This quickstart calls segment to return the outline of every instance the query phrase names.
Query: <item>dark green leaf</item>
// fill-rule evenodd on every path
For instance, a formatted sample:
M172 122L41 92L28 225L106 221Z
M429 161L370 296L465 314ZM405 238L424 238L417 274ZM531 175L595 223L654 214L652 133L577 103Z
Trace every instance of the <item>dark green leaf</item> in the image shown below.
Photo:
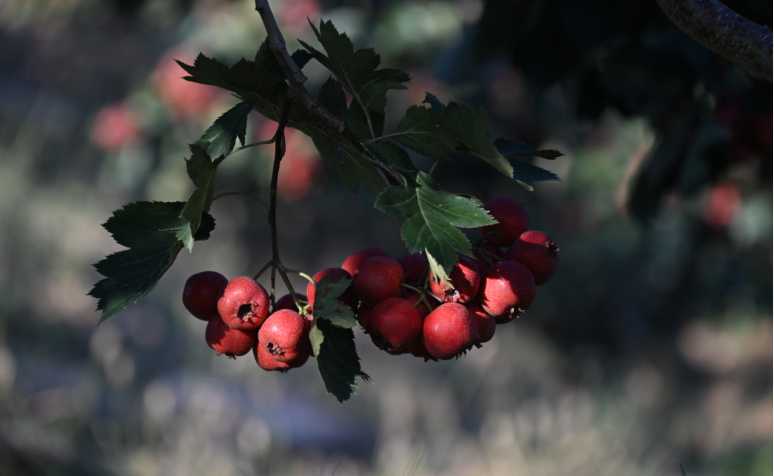
M191 145L192 156L185 162L190 177L197 188L192 193L181 212L180 216L184 221L177 231L176 236L190 252L193 248L194 238L199 228L202 215L208 211L212 198L215 173L217 166L199 145Z
M489 135L487 115L479 109L474 109L468 106L456 103L450 103L445 110L443 117L442 128L452 137L456 137L464 151L486 162L503 174L511 178L513 177L513 169L508 160L495 147Z
M512 141L507 139L499 138L495 141L495 145L502 155L510 159L519 158L525 158L538 157L549 160L553 160L564 155L559 151L551 149L541 149L539 150L530 145L524 143Z
M358 323L350 306L337 299L344 294L351 284L351 280L346 278L335 280L329 276L316 283L316 287L314 309L314 315L317 320L326 320L339 327L346 328L351 328Z
M318 368L323 379L326 389L336 397L339 402L345 401L351 397L357 387L357 379L368 380L368 375L362 371L359 357L356 350L353 331L336 326L326 320L318 320L317 325L324 336L317 358Z
M107 319L144 295L151 289L171 265L183 245L175 236L187 222L180 217L185 205L183 202L135 202L115 211L111 217L104 225L118 243L131 249L127 249L111 255L94 265L98 272L105 277L95 285L89 294L98 299L98 310L102 311L102 320ZM196 235L196 239L207 239L214 228L214 219L207 214L200 218L201 225Z
M418 172L408 153L399 145L395 143L387 141L379 141L366 145L372 154L384 163L403 174L413 176Z
M558 181L559 177L555 173L534 165L528 162L518 162L514 164L514 178L521 181L531 184L542 181Z
M234 148L237 138L243 146L245 141L247 118L252 109L252 104L241 102L229 110L217 119L205 132L199 140L198 143L206 152L210 157L217 158L229 155Z

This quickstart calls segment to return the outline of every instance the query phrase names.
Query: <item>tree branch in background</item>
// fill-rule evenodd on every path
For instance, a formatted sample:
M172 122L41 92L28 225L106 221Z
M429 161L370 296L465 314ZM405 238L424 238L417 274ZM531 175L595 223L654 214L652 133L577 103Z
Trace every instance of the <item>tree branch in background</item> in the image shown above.
M754 77L772 82L772 35L769 29L738 14L719 1L715 0L656 0L662 10L673 23L699 43L741 67Z

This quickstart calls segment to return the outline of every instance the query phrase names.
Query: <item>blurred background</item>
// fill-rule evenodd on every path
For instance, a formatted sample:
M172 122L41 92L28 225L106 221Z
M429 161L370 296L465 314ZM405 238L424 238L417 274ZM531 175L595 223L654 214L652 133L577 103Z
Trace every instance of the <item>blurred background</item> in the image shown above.
M213 205L218 227L210 240L183 254L148 298L98 327L94 301L85 294L99 278L91 265L118 248L101 226L112 210L131 200L184 200L190 187L183 165L187 145L235 100L208 87L185 82L173 58L190 62L199 51L229 61L253 55L264 34L250 0L2 0L0 6L0 287L0 474L5 475L395 475L768 475L772 470L772 85L752 80L675 29L651 1L628 2L535 0L369 1L284 0L271 2L293 50L296 38L312 39L306 19L329 18L359 45L374 46L385 64L411 72L411 88L392 94L392 121L427 92L485 107L498 135L564 151L566 157L539 163L562 177L530 194L474 160L441 164L438 177L447 190L517 197L528 206L532 227L549 231L562 247L559 271L524 318L499 328L492 342L456 361L433 363L379 352L359 330L356 336L364 367L373 379L343 406L326 393L313 363L283 375L261 372L250 355L234 361L216 356L204 343L204 324L186 314L180 300L182 285L190 273L212 268L229 276L252 273L271 255L265 216L270 158L258 148L236 153L220 169L218 192L251 192L246 196L225 196ZM310 272L337 264L355 249L377 246L401 256L398 223L371 209L371 198L339 188L302 134L294 133L280 178L280 232L285 263ZM725 3L771 29L771 3L743 0ZM248 137L267 138L267 126L253 114ZM311 69L309 87L317 88L326 77Z

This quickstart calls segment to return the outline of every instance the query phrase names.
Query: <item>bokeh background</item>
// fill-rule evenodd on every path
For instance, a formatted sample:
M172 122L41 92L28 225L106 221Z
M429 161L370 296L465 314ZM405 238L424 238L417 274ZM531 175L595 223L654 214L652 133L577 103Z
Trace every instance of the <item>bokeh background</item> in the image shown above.
M666 21L654 2L525 0L512 2L283 0L271 2L292 48L296 38L312 39L305 19L329 18L359 44L375 46L385 64L412 72L411 88L393 95L392 119L429 92L486 107L498 135L564 151L566 157L540 163L562 177L530 194L473 161L442 163L438 177L448 190L517 197L527 205L533 227L548 230L562 246L559 271L524 318L498 329L493 342L457 361L434 363L379 352L360 331L356 336L364 366L373 379L343 406L325 392L313 363L284 375L261 372L249 355L234 361L216 356L204 345L204 325L186 314L179 299L186 276L208 268L230 275L252 273L270 254L265 214L270 158L256 148L233 155L222 167L217 190L250 193L218 199L213 209L218 225L212 239L183 254L147 299L101 325L87 292L98 277L90 264L118 248L100 226L114 209L132 200L182 200L190 191L183 165L186 148L234 99L185 81L173 58L191 61L199 51L230 61L253 54L264 33L249 0L3 0L0 4L0 220L0 475L405 475L766 475L772 472L772 85L755 81L685 37ZM339 188L302 134L294 134L281 176L280 233L286 263L309 272L335 264L356 249L374 246L402 255L398 224L371 209L371 197ZM742 0L725 3L771 28L771 4ZM253 115L249 136L265 139L267 126ZM325 77L311 70L310 88L317 88Z

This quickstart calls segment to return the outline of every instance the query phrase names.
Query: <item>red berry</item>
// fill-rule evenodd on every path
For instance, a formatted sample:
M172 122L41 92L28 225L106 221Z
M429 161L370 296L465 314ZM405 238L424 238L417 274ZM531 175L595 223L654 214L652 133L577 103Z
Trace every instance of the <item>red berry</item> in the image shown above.
M240 356L246 354L255 346L257 337L255 332L248 332L236 329L229 328L221 319L216 317L210 320L207 325L205 335L206 341L209 347L219 354L223 354L230 357Z
M527 214L523 207L515 201L506 197L499 197L486 202L485 207L490 213L499 223L482 228L482 234L487 241L495 245L506 246L514 242L526 230L528 225Z
M429 280L431 293L442 302L458 302L464 304L474 299L478 293L481 279L481 268L478 262L468 257L462 257L459 262L454 265L449 276L450 282L441 282L431 275Z
M425 318L423 329L424 346L432 357L439 359L449 359L458 355L476 342L477 334L474 322L467 308L459 303L443 303Z
M414 253L405 256L400 259L400 262L403 268L405 282L414 286L418 287L422 286L427 275L429 266L425 253Z
M269 298L264 288L250 277L240 276L230 280L217 305L219 315L230 328L245 330L257 330L269 314Z
M537 286L544 283L553 275L558 259L559 253L559 249L555 242L550 239L546 233L539 231L530 230L521 234L520 239L514 242L509 252L509 258L517 261L525 265L532 272Z
M311 354L311 345L308 338L309 327L308 321L294 311L284 309L275 312L268 317L258 333L258 342L255 348L257 364L265 370L285 370L303 365Z
M288 293L279 298L275 303L273 310L275 312L282 309L286 309L290 310L297 311L297 307L295 303L292 295ZM296 300L301 304L307 302L307 297L300 293L296 293L295 296Z
M222 295L229 281L222 274L212 271L204 271L193 275L188 278L184 286L182 298L184 305L189 312L196 317L203 320L209 320L218 315L217 303L219 299Z
M341 265L341 267L349 273L353 277L357 275L361 266L365 260L373 256L386 256L385 252L379 248L369 248L357 252L345 258Z
M316 273L313 277L314 283L319 283L323 278L327 278L336 282L337 282L341 279L351 280L351 274L342 268L326 268ZM316 297L316 287L313 283L308 283L306 288L309 306L313 307ZM339 299L349 305L353 301L350 290L349 288Z
M391 297L399 297L401 290L401 284L403 280L403 268L397 260L386 256L373 256L364 261L359 272L355 277L353 281L353 289L356 296L371 304L379 302Z
M485 276L482 294L482 308L493 317L509 320L516 316L521 311L527 309L535 298L536 290L534 278L528 268L516 261L506 260L498 263Z
M400 298L390 298L381 302L371 309L367 311L369 324L371 329L371 335L379 347L393 353L399 353L407 350L410 345L417 339L422 330L422 315L411 300Z
M477 332L478 338L476 342L480 344L491 340L495 332L497 323L493 317L488 314L479 306L468 307L470 313L474 321Z

